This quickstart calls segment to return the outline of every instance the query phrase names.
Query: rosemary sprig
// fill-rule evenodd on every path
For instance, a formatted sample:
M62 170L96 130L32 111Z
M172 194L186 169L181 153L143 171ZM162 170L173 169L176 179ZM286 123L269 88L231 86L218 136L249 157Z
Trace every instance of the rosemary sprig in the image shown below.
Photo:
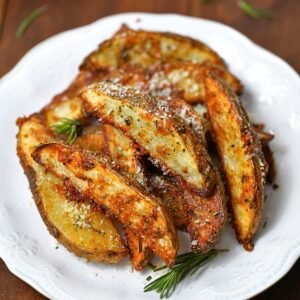
M272 18L274 15L271 11L263 10L255 7L247 2L243 0L239 0L238 3L238 5L244 13L251 17L256 18Z
M204 254L191 252L185 253L178 256L174 265L167 273L159 277L153 281L147 284L144 288L144 292L155 291L160 293L160 299L169 298L175 290L177 286L188 274L192 275L211 260L213 258L222 250L213 249ZM163 266L155 269L154 272L156 272L167 268L167 266Z
M66 118L62 118L59 123L52 125L51 127L53 130L57 135L64 134L68 137L67 139L67 143L69 144L73 144L82 128L82 125L80 121Z
M16 33L16 37L20 39L28 28L36 19L47 11L47 7L45 6L41 6L30 13L21 23Z

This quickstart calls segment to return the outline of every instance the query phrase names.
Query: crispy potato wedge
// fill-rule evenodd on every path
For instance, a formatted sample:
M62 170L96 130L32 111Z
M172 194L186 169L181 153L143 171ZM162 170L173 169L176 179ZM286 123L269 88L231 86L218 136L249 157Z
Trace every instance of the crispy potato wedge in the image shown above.
M105 210L107 214L115 217L127 228L143 237L149 248L157 255L162 258L167 265L171 266L177 254L178 244L176 232L171 219L164 207L160 205L156 199L144 193L126 182L126 178L115 172L104 158L97 157L97 158L82 150L68 147L58 143L40 145L33 153L34 160L44 167L50 172L61 178L64 178L68 185L73 186L82 197L94 200Z
M249 251L253 249L252 239L258 228L261 218L264 202L265 164L260 142L254 129L240 103L236 95L222 80L211 74L205 79L206 97L205 101L211 125L212 132L214 137L219 155L221 159L229 193L229 202L233 218L233 222L238 240L242 243L245 249Z
M237 94L241 94L243 90L243 87L240 81L226 69L209 63L199 64L183 62L177 62L162 64L154 68L144 69L143 67L135 65L124 65L117 69L112 70L105 76L104 80L107 81L133 87L144 91L153 96L167 96L180 98L189 103L203 103L205 100L204 78L208 73L213 72L221 78L224 79Z
M120 129L142 147L145 152L149 154L156 165L163 169L164 172L173 176L183 185L205 196L210 193L214 185L214 171L208 160L199 149L197 145L196 137L190 129L179 117L173 115L169 109L167 101L159 100L142 93L134 89L105 82L92 85L82 90L80 94L85 106L86 111L95 117L100 118L102 122L110 124Z
M218 239L220 235L227 218L226 202L223 184L221 177L217 169L213 167L216 178L216 186L211 196L207 197L196 195L188 191L180 192L179 188L177 193L182 194L186 221L188 231L190 235L192 243L192 250L197 251L206 252L212 248ZM170 103L170 108L174 114L178 114L192 130L196 138L193 143L197 143L198 150L201 154L201 157L206 157L207 164L214 166L210 157L207 151L207 146L204 129L202 124L202 120L192 107L180 99L172 99Z
M191 238L192 250L195 252L207 252L213 247L218 240L227 218L226 201L223 184L220 175L217 173L216 185L213 194L208 197L203 197L193 194L188 191L184 191L184 209L188 225L187 230Z
M147 242L143 236L141 236L139 232L136 232L130 229L125 227L124 230L125 235L129 249L132 266L138 271L143 270L150 261L153 256L153 252L150 248Z
M95 262L116 263L122 260L127 254L127 249L113 224L111 222L94 203L88 200L77 202L67 199L62 180L53 174L47 172L38 164L32 159L31 154L39 144L48 142L54 139L52 132L48 129L42 118L38 115L34 115L28 118L19 120L18 124L20 128L18 135L18 141L17 150L21 163L28 178L33 196L40 213L50 233L71 252Z
M173 218L175 227L182 230L186 226L184 218L183 201L182 197L178 194L178 190L162 176L144 172L144 167L141 163L140 153L131 139L126 136L121 130L115 128L110 125L104 125L104 130L108 146L109 153L115 163L125 176L129 176L129 179L134 178L134 181L138 181L141 186L146 189L150 187L151 191L168 209Z
M116 169L118 170L131 181L138 184L143 188L147 188L147 178L145 175L144 168L141 162L140 158L141 154L134 142L124 135L122 131L110 125L104 124L103 126L106 143L107 151L109 155L113 161Z
M151 193L158 197L161 201L168 209L173 218L175 226L180 229L187 229L190 234L192 243L192 249L195 251L208 251L215 243L219 237L226 219L225 194L224 196L223 185L218 174L217 186L212 196L207 198L201 197L187 191L186 192L172 180L172 177L149 173L148 176L151 189ZM202 147L201 151L206 152L202 154L208 157L205 147L205 142L200 118L190 106L181 100L173 99L169 106L172 112L181 116L184 121L192 128L195 133L199 147ZM136 173L134 165L138 164L136 156L136 149L130 139L117 129L115 129L109 125L105 125L112 129L108 134L114 142L111 146L111 150L115 161L124 165L122 157L118 162L118 155L114 154L117 148L128 149L123 155L127 158L129 162L135 161L132 171ZM116 134L115 138L112 138L115 131ZM125 164L126 171L128 169Z
M103 72L99 72L81 71L67 89L61 93L55 96L51 102L45 107L41 110L41 114L45 116L48 125L51 126L59 122L63 118L67 118L77 120L82 120L86 119L86 115L82 109L82 101L77 96L78 91L83 87L98 80L105 77Z
M175 227L180 230L186 231L187 227L187 221L184 210L184 199L182 190L179 189L176 183L172 182L172 178L168 179L168 177L162 175L154 174L149 176L149 183L152 193L161 200L161 201L168 209L173 218Z
M99 70L117 68L125 64L133 64L147 67L160 64L162 62L168 62L180 60L183 61L189 61L195 63L209 62L224 67L225 65L221 57L215 52L203 43L189 38L171 33L149 32L141 30L133 30L124 25L113 37L100 44L99 48L88 56L84 61L80 68L82 70Z
M275 179L276 175L275 162L274 163L273 153L270 147L269 143L274 139L275 135L272 133L264 130L264 124L252 124L254 129L256 132L261 143L264 157L266 164L265 168L266 176L267 183L273 183ZM199 116L202 122L203 127L206 139L208 142L208 146L211 147L212 145L211 126L210 122L208 118L206 107L202 104L198 104L194 106L194 110Z
M106 151L107 145L110 145L113 141L106 142L104 138L104 133L105 131L102 125L91 122L87 119L82 108L82 101L76 95L79 89L91 82L97 80L99 77L86 71L81 71L74 81L66 91L55 97L51 104L46 107L43 111L50 126L58 123L61 119L66 117L72 119L84 121L85 125L82 131L76 140L74 145L78 146L83 149L91 151L95 154L101 154ZM137 235L133 233L129 228L124 228L127 244L131 246L129 247L132 264L138 270L142 270L149 261L152 253L149 248L145 243L142 243L142 239L136 240L135 239ZM132 172L127 174L134 174L134 179L138 180L138 179L142 180L144 178L141 174L141 172L134 172L131 167ZM105 130L109 133L109 129ZM124 162L128 162L124 158ZM110 125L104 125L108 127Z
M148 180L145 174L143 165L141 164L140 153L132 141L119 130L109 125L105 124L103 126L106 143L107 151L113 163L113 168L122 173L132 184L137 185L146 190L148 190ZM142 270L150 260L152 256L152 252L143 238L137 233L133 232L127 228L124 228L127 244L129 245L131 260L136 269Z
M241 94L243 90L243 87L240 81L232 74L227 70L223 68L213 64L207 63L202 64L188 63L177 62L170 64L164 64L157 69L151 79L151 84L158 87L161 81L165 81L170 82L173 86L181 91L182 97L180 97L189 103L205 102L205 96L204 79L208 73L213 73L227 82L234 92Z
M181 198L181 202L184 208L185 222L187 226L187 230L191 237L192 249L194 251L206 252L211 249L218 239L227 218L226 203L223 184L220 176L215 168L214 169L216 180L216 186L211 196L207 197L196 195L187 190L183 192L177 185L173 193L178 195L177 202ZM207 152L206 147L205 133L202 124L201 119L192 107L180 99L172 99L170 102L170 110L175 114L181 117L184 122L192 129L196 138L193 143L197 143L198 150L201 154L201 157L206 157L206 162L212 166L212 162ZM170 189L167 191L172 195Z

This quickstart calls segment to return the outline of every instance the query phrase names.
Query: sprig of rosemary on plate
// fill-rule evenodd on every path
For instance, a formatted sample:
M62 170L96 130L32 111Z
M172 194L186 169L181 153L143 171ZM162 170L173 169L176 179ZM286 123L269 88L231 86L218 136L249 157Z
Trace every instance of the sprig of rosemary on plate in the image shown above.
M270 11L265 10L257 8L247 2L243 0L239 0L238 3L238 5L243 12L249 16L255 18L271 18L273 17L273 13Z
M198 253L190 252L182 254L178 256L174 265L168 272L149 283L144 287L144 292L157 291L160 295L160 299L169 298L175 290L179 283L188 275L193 275L205 265L212 259L221 251L228 251L226 250L221 250L213 249L206 253ZM167 268L167 266L163 266L155 269L154 272L160 271Z
M21 23L16 33L16 37L20 39L28 28L36 19L47 11L47 7L45 6L41 6L30 13Z
M65 134L67 137L67 143L69 144L73 144L77 138L80 131L81 131L82 127L82 125L80 121L66 118L62 118L59 123L52 125L51 127L56 134L58 135Z

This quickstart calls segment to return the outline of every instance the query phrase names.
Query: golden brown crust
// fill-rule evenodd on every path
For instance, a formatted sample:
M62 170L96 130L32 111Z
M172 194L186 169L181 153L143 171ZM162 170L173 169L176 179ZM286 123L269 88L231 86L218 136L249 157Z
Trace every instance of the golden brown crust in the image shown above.
M135 232L124 227L124 231L128 246L132 265L133 266L135 270L140 271L144 269L151 259L153 255L153 253L145 240L140 234L139 232Z
M70 251L89 260L97 262L116 263L123 259L127 254L127 250L125 245L111 222L107 220L97 206L89 201L84 200L80 203L75 203L66 198L63 182L58 178L51 174L45 173L43 169L32 160L30 154L38 144L53 140L54 137L52 133L47 127L42 116L37 113L32 116L18 120L19 131L18 136L17 152L20 159L21 164L28 179L35 203L48 230L54 237ZM88 218L88 223L84 223L78 219L79 213L86 217L84 220ZM113 240L108 245L108 239L104 238L103 234L111 234Z
M199 64L177 61L178 62L164 63L156 67L150 66L146 69L138 65L134 65L126 64L121 67L109 71L103 80L124 85L133 87L146 92L153 96L164 96L180 98L189 103L203 103L205 100L205 96L204 79L208 73L212 72L221 78L224 79L237 94L241 94L243 90L243 87L240 81L232 74L224 68L208 63Z
M146 190L148 190L148 178L146 177L144 167L141 162L141 154L134 143L119 130L109 125L105 124L103 127L106 144L106 151L111 160L111 164L113 168L122 174L134 185ZM153 254L143 237L142 238L138 232L133 232L128 228L124 228L126 238L130 251L131 262L136 270L142 270L147 265Z
M99 157L96 159L87 152L76 148L70 148L61 144L55 143L38 146L33 155L33 158L50 172L54 173L61 178L65 178L71 184L79 191L81 195L88 199L92 199L97 202L108 215L111 215L118 219L123 225L145 237L145 241L147 245L154 253L162 258L168 266L171 266L176 256L178 245L175 229L171 220L165 208L158 203L157 200L129 185L124 177L113 171L106 160Z
M224 62L219 55L203 43L189 38L171 33L151 32L140 30L133 30L127 27L123 27L120 31L116 33L113 37L101 43L98 49L86 57L80 68L82 70L102 70L121 67L124 64L133 64L147 67L160 64L162 62L168 62L180 60L183 61L190 61L196 63L210 62L223 67L225 66Z
M206 103L209 117L212 127L212 131L223 167L230 199L229 203L233 217L233 222L238 240L242 243L245 249L250 251L253 248L252 239L258 228L260 221L263 207L264 199L265 165L260 143L256 133L251 124L237 97L222 80L211 74L205 79L206 95Z
M154 174L148 173L150 188L152 193L158 197L161 201L168 209L173 218L176 228L183 229L187 229L190 234L192 243L192 249L195 251L208 251L215 243L219 237L226 219L225 197L221 180L217 179L217 187L212 196L207 198L201 197L193 193L186 191L174 182L174 178L158 174ZM193 132L193 136L192 143L198 147L198 151L202 153L201 156L206 158L203 165L212 164L205 148L205 142L203 134L203 129L199 117L190 106L181 100L173 99L170 103L169 109L176 115L179 115ZM111 154L116 162L120 163L128 171L127 164L133 161L136 162L132 166L135 174L139 170L135 167L138 162L136 155L137 150L130 139L117 129L110 126L107 134L112 142L110 146ZM124 166L123 159L116 154L118 147L125 150L124 156L127 160Z
M100 118L102 122L110 124L120 129L137 143L144 151L150 155L154 163L158 165L164 172L174 176L182 185L199 193L205 196L210 193L214 185L214 171L206 157L200 149L200 143L196 143L194 134L186 124L179 116L175 116L169 108L168 101L151 97L134 89L109 83L101 82L83 89L80 94L85 106L86 111L96 117Z
M186 231L187 226L187 222L186 217L184 211L184 202L183 191L179 188L171 177L155 174L149 174L149 183L151 191L155 196L159 198L162 203L166 206L171 215L172 215L175 227L180 230Z
M220 176L217 172L217 179L215 189L213 193L210 197L202 197L192 194L187 191L184 192L184 210L187 220L188 227L187 229L190 235L192 247L192 250L196 252L207 252L213 247L218 240L227 218L226 201L223 184Z
M182 193L178 193L178 189L162 175L156 175L146 171L142 163L142 159L141 154L132 140L131 140L121 131L109 125L104 125L104 130L108 148L108 152L118 170L131 181L136 182L142 186L146 190L150 189L151 193L159 199L168 209L173 218L174 224L177 229L183 229L186 227L184 214Z

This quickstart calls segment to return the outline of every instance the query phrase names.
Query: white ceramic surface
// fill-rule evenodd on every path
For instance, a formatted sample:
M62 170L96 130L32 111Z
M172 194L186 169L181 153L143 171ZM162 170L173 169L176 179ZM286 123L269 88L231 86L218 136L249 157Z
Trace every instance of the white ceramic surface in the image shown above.
M206 270L199 276L188 278L173 295L171 299L243 299L248 298L262 291L280 279L293 265L300 253L300 203L299 199L300 189L298 169L300 171L300 81L298 75L282 60L258 46L236 31L219 23L200 19L176 15L161 15L138 13L111 16L100 20L92 24L57 35L34 47L19 63L13 70L0 80L0 254L11 271L45 295L54 299L158 299L158 293L143 293L143 286L150 271L141 273L132 272L128 262L115 266L87 263L70 253L61 246L55 250L56 242L48 233L36 209L24 175L15 152L17 128L15 124L16 118L37 111L49 101L53 95L64 89L75 75L82 59L102 41L112 35L123 22L134 28L162 31L170 31L200 39L219 52L234 73L241 79L245 86L245 92L242 100L254 121L267 123L267 128L274 131L276 138L272 144L277 164L279 190L269 190L266 211L268 222L265 228L260 230L255 243L255 249L252 253L245 252L241 246L237 244L232 231L228 226L224 232L218 246L231 250L216 258Z

